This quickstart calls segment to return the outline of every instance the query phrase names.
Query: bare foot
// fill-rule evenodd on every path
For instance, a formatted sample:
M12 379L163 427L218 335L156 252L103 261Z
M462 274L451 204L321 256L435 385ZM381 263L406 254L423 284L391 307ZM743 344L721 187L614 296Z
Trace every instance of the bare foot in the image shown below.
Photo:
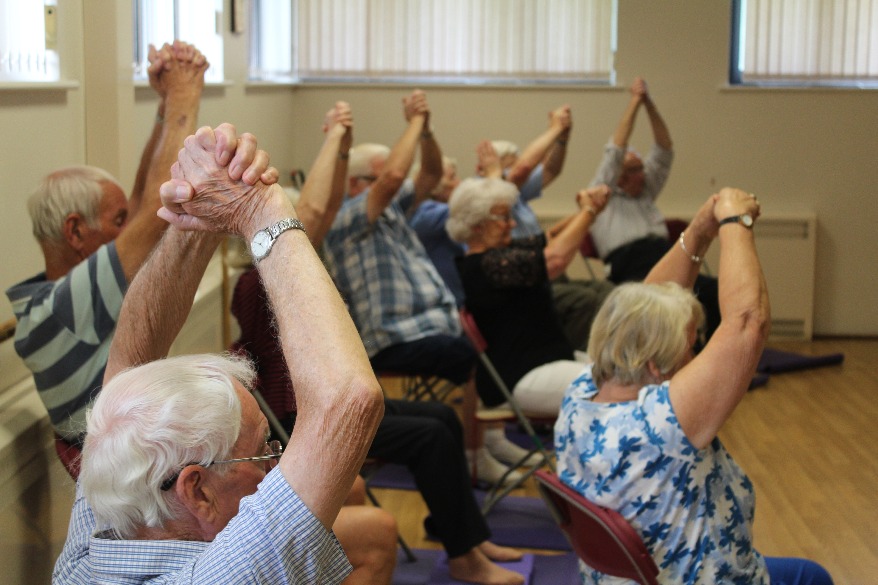
M497 562L504 562L517 561L523 559L523 553L516 549L497 545L489 541L486 541L477 546L490 560Z
M520 574L501 567L493 562L481 551L479 546L462 555L448 560L449 574L453 579L483 585L524 585L524 577Z

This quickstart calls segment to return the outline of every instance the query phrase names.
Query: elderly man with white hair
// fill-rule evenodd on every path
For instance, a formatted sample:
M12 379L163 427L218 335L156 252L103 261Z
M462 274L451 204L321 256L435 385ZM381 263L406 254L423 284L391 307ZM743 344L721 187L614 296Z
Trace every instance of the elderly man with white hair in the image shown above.
M129 289L108 363L105 385L89 415L78 494L65 550L56 566L55 583L138 582L159 578L163 583L340 582L351 568L330 529L358 472L383 412L382 393L345 307L307 237L284 191L276 185L250 184L229 177L230 170L243 163L236 157L226 166L237 139L231 126L223 125L214 130L203 128L188 140L172 172L175 179L163 185L161 216L173 225ZM252 365L226 357L203 355L162 360L185 318L199 281L218 240L212 232L234 233L249 241L277 319L279 337L299 401L299 417L286 452L267 442L268 424L247 387L253 380Z

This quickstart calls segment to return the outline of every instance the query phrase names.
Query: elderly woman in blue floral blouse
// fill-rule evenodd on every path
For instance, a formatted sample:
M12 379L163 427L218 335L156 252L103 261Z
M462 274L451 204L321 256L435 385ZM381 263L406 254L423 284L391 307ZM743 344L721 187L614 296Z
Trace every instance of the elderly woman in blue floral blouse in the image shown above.
M753 548L754 491L751 483L717 438L718 432L747 391L767 336L770 310L767 290L754 244L753 223L761 210L755 196L727 187L707 200L679 241L654 268L645 282L620 285L610 294L593 322L588 351L593 361L567 391L555 429L559 477L590 500L621 513L640 534L660 570L659 583L829 584L832 580L823 568L808 560L764 557ZM721 246L719 271L721 324L702 351L695 357L692 349L705 314L690 290L705 251L717 235ZM582 583L620 583L617 579L598 572L582 563Z

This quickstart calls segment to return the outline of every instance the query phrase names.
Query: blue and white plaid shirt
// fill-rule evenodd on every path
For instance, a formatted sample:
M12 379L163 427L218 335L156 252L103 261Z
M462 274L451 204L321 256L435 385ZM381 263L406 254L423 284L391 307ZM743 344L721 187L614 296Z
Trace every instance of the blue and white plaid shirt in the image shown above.
M351 567L335 536L324 528L291 488L279 469L274 469L260 484L256 493L241 500L239 512L212 542L178 541L122 540L106 537L105 533L93 536L96 520L78 486L65 547L55 566L52 582L57 585L116 584L232 584L255 583L288 584L339 583L350 573Z
M404 186L374 223L369 223L366 211L367 191L345 201L325 239L324 253L336 285L348 304L351 314L370 358L390 346L434 335L460 335L460 327L454 298L429 258L417 235L408 223L406 214L414 201L413 183L407 180Z

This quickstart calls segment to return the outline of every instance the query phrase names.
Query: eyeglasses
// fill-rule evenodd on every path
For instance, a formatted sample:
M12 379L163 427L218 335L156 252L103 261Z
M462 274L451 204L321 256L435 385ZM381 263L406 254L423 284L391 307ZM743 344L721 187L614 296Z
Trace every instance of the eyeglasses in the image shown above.
M375 175L358 175L354 177L357 179L369 183L373 183L379 178Z
M238 458L227 460L215 461L202 465L202 467L208 467L221 464L244 462L258 462L263 461L268 462L269 469L273 469L277 464L280 457L282 457L283 447L279 440L273 440L265 444L266 450L266 455L243 458ZM193 465L199 465L199 462L192 462L185 465L176 473L162 482L159 488L163 491L169 491L178 478L184 468Z
M498 214L490 214L486 216L486 220L501 222L509 223L509 222L513 221L513 217L509 214L502 215Z

